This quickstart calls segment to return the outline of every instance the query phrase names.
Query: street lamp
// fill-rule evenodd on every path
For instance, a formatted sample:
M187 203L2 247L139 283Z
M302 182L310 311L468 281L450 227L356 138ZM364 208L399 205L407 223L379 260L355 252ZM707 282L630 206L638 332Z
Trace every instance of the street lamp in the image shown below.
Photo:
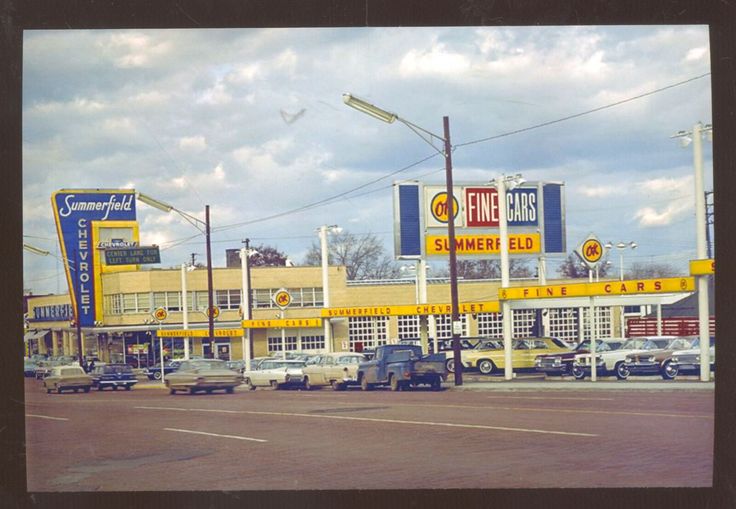
M512 176L503 175L490 181L497 189L499 220L500 255L501 275L501 288L508 288L510 277L508 242L507 202L506 193L526 182L520 174ZM513 376L512 355L512 325L510 304L508 300L502 300L501 304L503 336L504 340L504 356L505 360L504 375L506 380L511 380Z
M625 249L629 248L633 250L638 246L635 242L631 241L627 243L619 242L615 245L611 242L607 242L603 247L607 249L611 249L614 247L619 251L620 271L620 280L623 281L624 279L623 253Z
M329 262L329 256L327 238L328 233L337 234L342 233L342 228L336 225L322 225L317 230L320 239L321 257L322 276L323 296L323 306L325 309L330 307L329 292L329 276L328 272ZM329 320L324 320L324 333L325 345L327 352L333 352L332 343L331 330Z
M670 138L679 138L681 147L687 147L692 141L693 149L693 158L695 174L694 181L695 187L696 229L697 259L707 259L706 230L707 226L706 220L702 143L703 135L712 142L712 125L708 124L704 126L701 122L697 122L690 131L679 131ZM700 354L701 363L700 370L700 381L710 381L710 363L709 338L710 334L708 300L709 302L707 276L696 276L698 292L698 303Z
M400 117L394 113L388 112L350 94L346 93L342 96L345 104L363 113L388 123L392 123L397 120L405 125L444 157L446 173L446 209L448 213L448 233L451 303L451 310L453 355L455 359L461 359L461 352L459 338L462 328L462 324L459 319L455 234L455 215L452 168L452 148L450 138L449 117L443 116L443 136L438 136ZM456 362L454 375L455 385L462 385L462 362ZM437 149L432 142L433 138L442 141L444 145L444 150Z
M205 234L206 244L207 270L208 292L208 339L211 353L213 350L214 328L214 311L213 292L212 271L210 229L210 212L209 205L205 205L205 222L173 206L153 198L142 193L138 192L137 199L150 206L168 213L172 211L176 212L201 232Z

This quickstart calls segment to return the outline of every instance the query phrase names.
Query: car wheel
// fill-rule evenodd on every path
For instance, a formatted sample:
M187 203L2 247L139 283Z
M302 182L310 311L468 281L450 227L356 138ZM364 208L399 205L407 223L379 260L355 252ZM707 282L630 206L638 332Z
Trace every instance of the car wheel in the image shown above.
M664 364L661 371L662 377L665 380L672 380L677 376L678 372L678 366L673 366L670 360L667 360Z
M446 363L446 367L449 373L454 373L454 359L447 359Z
M256 386L252 384L250 378L245 378L244 381L244 383L247 389L252 391L256 389Z
M234 387L227 387L226 389L225 387L225 392L228 394L233 394L234 392Z
M572 366L572 374L574 378L578 380L582 380L585 378L585 374L584 370L580 367L576 366Z
M73 388L73 392L76 393L78 393L78 388Z
M161 380L162 376L161 372L159 371L155 371L153 374L153 378L156 380Z
M400 391L402 388L402 384L395 375L391 375L389 381L389 383L391 391Z
M367 378L363 375L360 380L360 385L362 390L365 391L369 391L373 389L372 384L371 384L367 382Z
M132 386L130 385L126 385L124 386L126 391L130 391L132 388Z
M620 380L624 380L627 379L630 373L628 369L626 368L625 363L622 361L615 365L614 369L616 377Z
M198 390L194 387L190 387L189 389L189 393L190 395L194 395L197 391Z
M432 382L430 387L432 391L440 391L442 387L441 382L441 378L437 376Z
M333 390L334 391L338 391L342 390L343 386L344 385L336 380L332 380L331 383L331 387Z
M487 359L484 359L480 361L479 360L478 365L479 371L483 374L487 375L492 373L495 369L495 365L492 361Z
M277 381L276 380L272 380L270 383L272 389L277 390L279 389L279 385Z
M304 389L308 391L312 389L313 388L312 385L311 385L308 377L305 377L303 383L303 385Z
M97 386L97 389L98 391L102 391L103 390L103 386L101 384Z
M89 393L91 388L92 387L88 386L83 388L84 393Z
M169 393L171 395L172 395L176 394L177 390L173 388L170 388Z
M49 394L52 392L52 389L47 387L46 390L48 395Z
M117 391L118 387L116 384L115 385L114 383L112 387L114 391Z

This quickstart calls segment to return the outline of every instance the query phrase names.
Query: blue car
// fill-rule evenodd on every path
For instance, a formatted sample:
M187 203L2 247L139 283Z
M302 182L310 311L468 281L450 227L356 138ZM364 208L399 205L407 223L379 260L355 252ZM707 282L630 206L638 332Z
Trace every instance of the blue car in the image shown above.
M144 372L150 380L161 380L161 365L162 364L158 363L154 365L146 368ZM182 361L171 361L164 364L164 375L167 375L176 371L177 371Z
M91 374L92 378L92 385L100 391L109 386L115 391L118 387L122 387L126 390L130 390L138 382L131 366L124 364L106 364L106 365L95 367Z

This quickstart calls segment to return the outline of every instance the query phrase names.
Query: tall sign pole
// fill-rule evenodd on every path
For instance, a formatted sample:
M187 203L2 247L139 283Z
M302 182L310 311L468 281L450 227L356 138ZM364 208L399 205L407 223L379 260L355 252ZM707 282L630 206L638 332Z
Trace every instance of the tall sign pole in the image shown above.
M205 210L206 243L207 270L208 292L208 342L210 346L210 351L213 357L215 357L213 348L214 328L214 319L213 284L212 268L211 249L210 222L210 210L209 205L206 205Z

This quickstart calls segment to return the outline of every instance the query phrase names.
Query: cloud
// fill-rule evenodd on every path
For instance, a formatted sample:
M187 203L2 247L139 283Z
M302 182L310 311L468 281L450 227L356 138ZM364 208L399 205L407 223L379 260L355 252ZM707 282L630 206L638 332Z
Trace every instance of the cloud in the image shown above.
M198 152L204 151L208 147L204 136L198 135L199 136L184 137L179 139L179 148L185 151Z
M578 190L580 193L587 197L594 198L600 198L624 194L624 189L619 185L615 186L611 185L600 185L591 187L585 186L579 187Z
M646 206L638 209L634 215L640 226L645 228L667 226L692 213L693 175L688 175L681 177L665 177L645 180L638 182L635 186L639 193L653 201L663 198L669 200L666 205L658 209L652 206Z
M440 43L436 43L428 50L423 50L413 49L407 52L405 56L401 59L399 71L403 76L433 74L439 74L452 75L467 70L470 66L470 62L467 56L457 53L451 52L447 50L445 44Z
M689 50L686 55L685 60L688 62L697 61L701 61L708 58L709 54L709 49L706 47L697 47Z
M637 210L634 216L638 221L641 227L657 227L670 225L677 219L683 216L686 211L690 210L690 207L682 204L671 204L659 211L651 207L645 207Z
M106 43L101 43L117 54L115 60L115 65L122 68L129 68L148 67L154 65L155 61L165 56L171 49L171 44L167 41L156 42L152 37L141 33L118 33L112 35Z
M220 105L229 104L232 100L232 95L227 91L227 87L221 80L217 80L217 82L210 88L201 93L196 102L200 104Z

